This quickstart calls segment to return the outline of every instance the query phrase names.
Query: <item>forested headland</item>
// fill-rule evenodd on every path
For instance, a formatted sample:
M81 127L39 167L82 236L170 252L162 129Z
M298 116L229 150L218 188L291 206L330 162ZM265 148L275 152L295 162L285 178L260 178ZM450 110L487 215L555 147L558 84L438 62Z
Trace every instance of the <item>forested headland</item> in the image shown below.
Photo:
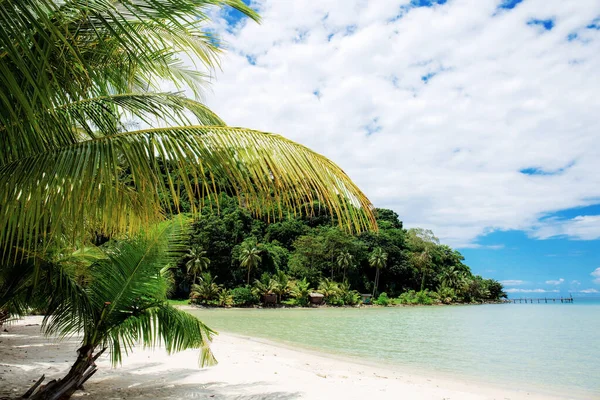
M189 250L174 269L174 298L191 298L194 303L217 306L249 306L264 303L266 294L272 296L272 302L289 305L307 305L309 292L323 293L327 305L358 305L361 300L360 294L373 294L374 303L383 305L408 304L474 303L496 301L506 296L499 282L473 274L460 253L439 241L431 231L417 228L405 229L398 215L390 209L376 209L378 232L366 231L356 235L348 233L336 224L325 207L315 204L310 207L311 212L275 221L256 217L233 197L223 194L203 207L201 216L194 222L187 245Z

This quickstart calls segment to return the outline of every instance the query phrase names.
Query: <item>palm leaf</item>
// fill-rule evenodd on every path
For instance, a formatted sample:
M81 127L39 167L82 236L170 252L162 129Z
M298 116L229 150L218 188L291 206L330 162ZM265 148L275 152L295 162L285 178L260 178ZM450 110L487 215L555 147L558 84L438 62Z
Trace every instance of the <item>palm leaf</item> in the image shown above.
M376 227L372 206L365 196L339 167L326 158L298 144L277 135L239 128L204 126L171 128L159 128L123 133L82 142L15 161L0 168L0 203L4 205L0 219L0 244L7 250L17 243L33 244L53 231L54 236L63 230L61 218L66 216L74 223L73 232L85 232L85 219L96 220L101 231L123 233L137 229L131 221L160 221L162 206L161 194L170 194L177 201L183 191L193 200L219 191L214 182L204 179L207 174L224 179L247 208L259 215L281 218L285 210L300 212L305 205L315 200L325 204L342 226L354 232ZM130 171L131 183L123 183L123 170ZM161 167L165 161L170 165L168 169ZM166 173L166 182L161 176Z

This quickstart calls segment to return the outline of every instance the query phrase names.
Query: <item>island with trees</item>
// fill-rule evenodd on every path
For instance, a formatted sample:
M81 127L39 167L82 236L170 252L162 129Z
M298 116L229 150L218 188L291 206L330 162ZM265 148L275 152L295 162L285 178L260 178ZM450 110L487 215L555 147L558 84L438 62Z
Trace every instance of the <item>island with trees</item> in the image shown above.
M365 301L377 305L443 304L496 302L507 296L499 282L473 274L460 253L439 241L430 230L417 228L405 229L397 214L390 209L376 209L378 231L366 231L354 236L333 222L325 207L315 207L316 212L276 221L256 217L233 197L223 193L217 201L205 205L201 215L194 223L187 242L188 250L172 270L174 285L173 298L191 298L192 303L221 307L265 305L307 306L311 292L324 295L324 303L331 306L355 306Z

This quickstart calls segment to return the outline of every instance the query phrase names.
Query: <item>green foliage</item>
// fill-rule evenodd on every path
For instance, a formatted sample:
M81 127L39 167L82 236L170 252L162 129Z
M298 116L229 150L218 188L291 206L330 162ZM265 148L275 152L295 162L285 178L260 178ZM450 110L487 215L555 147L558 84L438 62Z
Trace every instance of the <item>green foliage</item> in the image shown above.
M234 305L234 301L233 296L231 292L232 291L227 289L223 289L219 292L218 299L218 305L221 307L230 307Z
M387 293L383 292L382 292L374 302L374 304L382 306L389 306L391 303L392 305L392 300L388 297Z
M213 300L217 300L221 291L221 286L215 283L216 277L212 277L209 271L201 274L198 284L193 284L192 289L190 295L190 300L195 303L203 304L207 304Z
M314 290L310 286L309 282L305 279L300 280L296 280L291 283L291 295L294 300L294 305L303 306L303 307L308 306L309 302L309 294Z
M413 290L403 293L394 301L396 304L415 305L431 305L435 303L435 298L432 298L432 294L427 290L417 292Z
M233 301L233 305L237 307L247 307L255 305L259 303L259 298L252 291L251 287L236 287L230 291Z
M331 305L350 305L360 303L360 293L386 292L391 299L408 291L427 292L431 302L458 302L489 301L503 297L502 286L496 281L479 279L473 275L459 252L441 244L431 231L419 229L404 230L394 211L379 209L379 232L366 232L354 237L331 225L331 221L319 215L312 217L302 214L293 219L269 224L252 216L249 211L228 195L219 196L219 209L217 214L216 205L208 202L190 237L190 248L197 245L205 249L211 262L207 269L219 277L225 288L233 288L248 282L248 268L239 266L243 248L259 250L260 261L250 268L251 277L261 277L260 281L276 294L278 303L298 304L291 294L292 282L305 280L310 286L328 292L324 285L337 285L339 294L326 294L325 303ZM185 260L181 260L177 277L178 297L185 294ZM438 288L449 287L455 292L435 298ZM342 292L341 287L346 282L359 293ZM278 283L269 284L271 278ZM428 304L424 296L421 301Z
M187 258L186 267L188 273L193 275L192 283L195 283L197 275L202 273L208 267L210 263L210 259L206 255L206 251L203 250L201 246L196 245L189 249L185 257Z
M250 285L250 275L252 270L259 265L262 260L261 255L262 251L257 243L255 238L251 237L243 242L240 247L238 260L239 260L241 266L247 269L247 284Z
M95 262L90 267L91 280L78 291L79 299L65 298L65 291L57 290L51 300L43 325L45 333L63 336L78 332L83 332L82 346L93 349L106 347L110 349L113 364L120 363L123 352L128 352L137 341L142 341L145 346L154 347L161 341L169 353L189 348L199 348L203 350L202 362L211 362L212 358L207 346L213 332L191 315L170 306L167 301L168 282L165 278L166 266L173 258L180 256L182 250L179 244L183 233L181 221L171 221L159 225L142 235L130 240L109 242L101 248L106 257ZM80 287L79 283L73 282L73 287Z
M458 297L455 290L454 289L450 287L444 286L438 291L438 294L441 302L445 304L450 304L458 300Z

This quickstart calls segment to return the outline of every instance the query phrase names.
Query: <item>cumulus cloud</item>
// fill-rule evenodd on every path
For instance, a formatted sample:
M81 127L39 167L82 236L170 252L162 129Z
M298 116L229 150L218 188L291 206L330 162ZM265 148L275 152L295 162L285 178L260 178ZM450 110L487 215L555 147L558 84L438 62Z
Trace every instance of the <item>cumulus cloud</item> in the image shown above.
M410 7L410 0L366 2L362 0L328 0L309 2L261 0L253 2L263 17L262 25L243 22L232 28L221 19L213 28L222 33L229 50L221 61L223 69L207 97L208 104L231 125L276 132L308 146L336 161L379 207L389 207L398 212L408 227L417 226L433 229L440 238L454 246L472 246L477 237L496 230L525 230L540 239L562 235L584 238L600 237L595 216L585 216L569 221L557 221L546 218L557 210L589 205L600 196L600 142L597 137L600 127L599 110L600 31L586 28L600 12L598 0L527 0L510 9L498 8L499 0L455 0L431 7ZM552 20L551 24L530 22Z
M581 240L594 240L600 238L600 215L594 215L592 216L578 216L572 219L563 219L551 218L543 220L532 228L530 235L539 239L545 239L564 236Z
M557 280L548 280L544 283L551 285L559 285L563 283L565 279L561 278Z
M596 283L600 284L600 267L598 268L596 268L590 275L595 278L594 279L593 282Z
M592 288L590 289L581 290L580 293L590 294L593 293L599 293L599 291L595 289Z
M558 293L559 291L560 290L555 290L535 289L529 289L509 288L511 289L506 289L505 292L510 293Z
M525 284L525 281L521 280L504 280L499 282L504 286L519 286Z

